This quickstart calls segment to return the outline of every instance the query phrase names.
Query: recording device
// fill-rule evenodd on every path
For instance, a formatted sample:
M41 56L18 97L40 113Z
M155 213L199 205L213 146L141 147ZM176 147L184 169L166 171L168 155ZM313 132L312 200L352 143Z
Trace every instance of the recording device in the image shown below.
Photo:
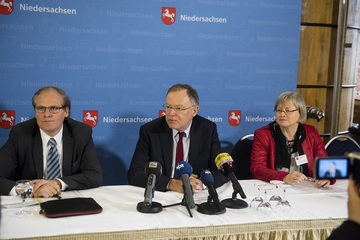
M200 177L202 181L207 187L209 194L207 202L201 203L203 204L198 205L197 211L204 214L214 215L215 214L221 214L227 211L225 207L219 200L217 192L214 186L214 179L211 173L207 168L200 173Z
M184 193L184 197L181 205L185 205L191 217L192 217L190 210L191 209L195 208L195 204L193 196L192 187L191 188L189 177L191 176L192 172L193 171L191 166L188 162L184 161L180 161L182 162L177 163L175 167L175 178L181 179L182 181Z
M346 154L346 156L326 157L317 157L315 160L315 166L314 177L319 180L324 179L354 179L360 182L360 152L351 152Z
M239 194L243 199L247 198L239 182L234 173L235 169L235 166L234 166L232 157L227 153L219 153L215 159L215 163L218 169L227 177L229 177L232 183L234 190L233 194L231 199L226 199L222 201L225 207L232 208L245 208L249 205L244 201L239 199L237 199L236 195Z
M146 166L144 170L144 173L148 178L147 184L145 188L144 199L144 201L137 204L137 209L139 212L146 213L157 213L161 211L162 211L162 206L161 204L157 202L153 202L152 199L154 195L156 179L162 174L162 168L160 163L156 162L149 162Z
M310 118L315 119L319 122L324 116L325 118L325 112L321 109L314 106L308 106L310 105L306 106L307 113L307 117L308 119Z

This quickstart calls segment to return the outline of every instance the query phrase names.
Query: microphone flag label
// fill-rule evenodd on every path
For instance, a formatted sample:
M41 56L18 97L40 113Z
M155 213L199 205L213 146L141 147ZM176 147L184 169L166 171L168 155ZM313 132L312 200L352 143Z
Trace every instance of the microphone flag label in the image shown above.
M167 25L171 25L175 22L176 18L176 8L168 7L162 7L161 16L163 23L165 23Z
M98 110L84 110L83 113L83 122L88 125L92 127L92 128L96 126L98 122Z
M229 110L228 113L228 122L231 126L235 126L234 127L239 125L241 121L241 110Z
M230 155L231 154L225 153L219 153L215 159L215 163L218 169L221 169L223 165L223 164L228 163L232 166L233 159L232 158Z
M12 127L15 123L15 110L0 110L0 126L5 129L8 129Z

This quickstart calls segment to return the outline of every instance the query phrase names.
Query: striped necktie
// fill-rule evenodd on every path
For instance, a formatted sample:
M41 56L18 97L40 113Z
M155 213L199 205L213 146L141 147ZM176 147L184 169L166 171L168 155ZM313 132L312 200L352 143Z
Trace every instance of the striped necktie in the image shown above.
M55 139L51 137L48 143L50 145L50 149L48 153L47 166L47 179L49 179L49 180L61 177L60 169L59 154L57 150L56 143Z

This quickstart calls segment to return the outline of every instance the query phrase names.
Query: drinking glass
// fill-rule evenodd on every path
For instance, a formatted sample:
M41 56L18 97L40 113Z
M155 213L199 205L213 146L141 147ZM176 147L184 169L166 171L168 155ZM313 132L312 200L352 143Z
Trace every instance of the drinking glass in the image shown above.
M21 197L22 201L22 209L18 212L15 214L19 216L32 215L32 212L30 211L25 210L25 199L29 197L32 192L33 188L30 180L21 180L17 181L15 186L15 190L18 196Z
M250 204L250 208L254 205L258 206L259 204L263 202L263 199L260 194L261 190L262 187L266 185L265 183L254 183L254 186L256 186L258 190L258 195L252 199L251 203Z
M285 184L283 183L285 182L278 180L273 180L271 181L270 182L270 183L275 185L276 189L276 194L271 196L269 200L270 201L276 201L278 202L282 200L281 196L279 194L279 185Z
M257 208L257 211L268 212L272 210L272 207L270 203L267 198L267 191L272 190L272 188L268 187L266 187L266 186L261 189L264 190L264 198L263 202L260 203Z
M286 198L286 189L291 187L292 186L285 184L280 185L278 186L283 189L284 196L283 197L281 201L280 200L276 206L276 208L284 212L286 212L290 210L291 208L291 206L289 202Z

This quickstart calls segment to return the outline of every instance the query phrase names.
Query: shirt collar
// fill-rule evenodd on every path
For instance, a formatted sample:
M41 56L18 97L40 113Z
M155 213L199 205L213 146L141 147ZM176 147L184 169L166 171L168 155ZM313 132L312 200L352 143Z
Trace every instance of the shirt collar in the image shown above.
M60 143L62 141L63 127L62 125L61 128L59 132L53 137L51 137L47 134L40 128L40 132L43 144L44 145L46 146L47 145L49 140L51 139L49 138L54 138L57 143Z
M192 121L188 127L184 132L185 133L184 138L188 138L189 136L190 130L192 123ZM178 133L179 132L175 129L172 129L173 138L175 138Z

